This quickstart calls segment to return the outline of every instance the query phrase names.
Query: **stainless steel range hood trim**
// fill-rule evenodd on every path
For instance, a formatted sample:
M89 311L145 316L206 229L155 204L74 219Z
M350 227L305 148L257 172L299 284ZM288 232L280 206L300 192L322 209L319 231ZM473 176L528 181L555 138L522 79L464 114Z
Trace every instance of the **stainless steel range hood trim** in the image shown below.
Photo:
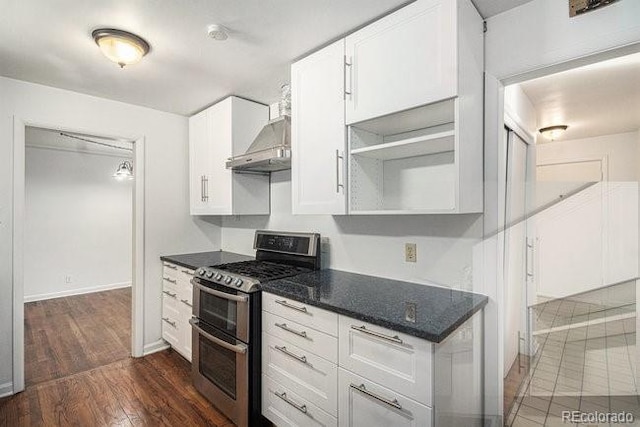
M291 165L290 126L290 116L282 116L278 118L270 121L260 132L245 154L232 157L226 163L226 168L239 172L260 172L265 173L282 170L290 169Z

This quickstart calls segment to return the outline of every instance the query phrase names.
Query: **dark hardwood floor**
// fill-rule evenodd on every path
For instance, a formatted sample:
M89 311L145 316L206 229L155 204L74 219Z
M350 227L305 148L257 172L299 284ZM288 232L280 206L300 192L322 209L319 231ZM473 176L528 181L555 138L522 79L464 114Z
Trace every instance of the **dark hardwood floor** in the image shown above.
M120 289L35 302L25 303L25 382L27 386L88 370L127 358L130 354L131 326L131 288Z
M189 363L171 349L137 359L130 358L131 289L122 289L25 304L25 366L26 388L24 392L0 400L0 426L110 426L114 425L183 426L232 426L233 424L200 395L191 384Z
M205 426L232 427L232 423L215 409L192 386L190 378L190 364L171 349L138 359L128 358L91 370L27 387L25 392L0 400L0 426L129 426L134 425L157 426Z

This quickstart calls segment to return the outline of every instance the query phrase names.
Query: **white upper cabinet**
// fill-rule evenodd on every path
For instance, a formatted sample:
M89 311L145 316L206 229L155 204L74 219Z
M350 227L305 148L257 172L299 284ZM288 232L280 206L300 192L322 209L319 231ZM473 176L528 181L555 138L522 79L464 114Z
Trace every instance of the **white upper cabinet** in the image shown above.
M419 0L346 37L346 61L347 65L346 82L346 123L350 124L427 104L457 95L457 85L456 2L449 0Z
M226 168L226 160L235 155L244 154L259 132L268 121L268 106L232 96L189 118L190 193L191 215L249 215L270 214L269 175L245 174L234 172Z
M294 214L346 214L345 167L346 133L344 115L344 40L341 40L293 64L291 69L292 105L292 210Z

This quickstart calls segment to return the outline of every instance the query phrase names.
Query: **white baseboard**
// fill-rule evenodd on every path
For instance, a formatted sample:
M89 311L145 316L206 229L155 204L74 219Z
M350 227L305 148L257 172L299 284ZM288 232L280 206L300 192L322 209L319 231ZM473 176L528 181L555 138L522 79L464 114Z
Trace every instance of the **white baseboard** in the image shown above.
M131 282L122 282L120 283L116 283L76 289L67 290L63 291L44 294L30 295L29 296L25 295L24 302L31 302L52 299L57 298L91 293L124 288L131 287Z
M143 357L169 348L170 346L167 342L162 339L158 339L160 340L147 344L144 345L143 353Z
M0 384L0 398L8 396L13 394L13 382L6 382L8 383Z

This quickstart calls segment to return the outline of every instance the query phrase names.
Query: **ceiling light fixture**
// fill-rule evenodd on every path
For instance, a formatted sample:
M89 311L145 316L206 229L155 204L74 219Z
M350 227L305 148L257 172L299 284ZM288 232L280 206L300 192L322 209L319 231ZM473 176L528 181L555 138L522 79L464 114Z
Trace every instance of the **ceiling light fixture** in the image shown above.
M223 41L227 39L228 37L228 30L224 26L217 24L212 24L207 27L208 36L217 41Z
M551 126L539 129L539 131L543 136L552 141L553 141L559 137L568 127L567 125L553 125L555 126Z
M115 178L118 180L123 180L127 179L130 180L134 179L133 171L133 167L130 161L126 161L121 162L113 176Z
M150 50L149 44L142 38L134 34L122 30L106 28L97 29L92 32L92 37L103 53L107 58L116 63L122 68L128 65L139 62Z

